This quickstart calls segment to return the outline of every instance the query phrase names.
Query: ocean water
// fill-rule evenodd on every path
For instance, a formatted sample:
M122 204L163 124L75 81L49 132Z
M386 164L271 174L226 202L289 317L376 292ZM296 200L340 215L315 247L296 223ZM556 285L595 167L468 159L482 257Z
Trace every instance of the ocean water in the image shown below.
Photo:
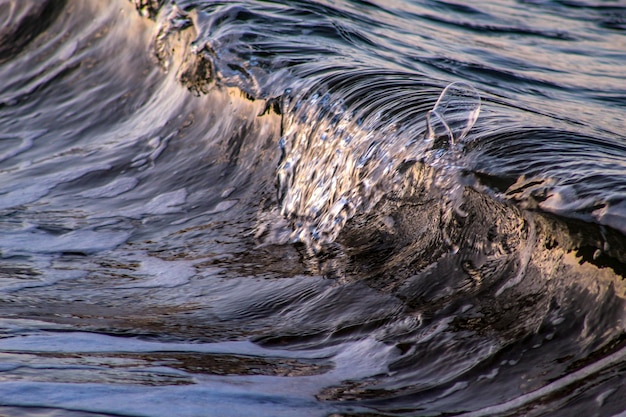
M110 0L0 0L0 414L8 416L181 416L626 416L626 4L620 1L551 1L493 0L475 3L421 0L217 1Z

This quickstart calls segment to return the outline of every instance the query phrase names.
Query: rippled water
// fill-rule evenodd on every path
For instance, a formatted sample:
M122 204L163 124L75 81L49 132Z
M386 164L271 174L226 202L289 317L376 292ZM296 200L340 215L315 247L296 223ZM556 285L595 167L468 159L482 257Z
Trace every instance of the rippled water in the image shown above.
M626 5L612 1L492 1L475 4L435 1L180 1L175 5L165 1L0 1L0 399L0 414L10 416L437 416L609 416L626 414L625 278L626 274L626 83Z

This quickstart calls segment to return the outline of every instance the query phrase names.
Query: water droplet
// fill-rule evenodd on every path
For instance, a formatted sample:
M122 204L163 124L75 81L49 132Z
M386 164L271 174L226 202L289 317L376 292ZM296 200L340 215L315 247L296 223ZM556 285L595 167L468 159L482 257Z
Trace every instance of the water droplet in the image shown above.
M378 148L378 142L374 141L369 146L366 152L360 157L358 161L357 168L363 168L376 152Z

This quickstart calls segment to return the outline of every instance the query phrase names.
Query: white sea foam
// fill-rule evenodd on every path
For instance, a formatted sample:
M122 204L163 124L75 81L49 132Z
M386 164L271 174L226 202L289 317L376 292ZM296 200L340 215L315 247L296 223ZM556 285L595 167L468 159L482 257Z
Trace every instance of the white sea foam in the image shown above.
M154 416L238 416L242 415L269 416L323 416L338 410L331 404L322 407L314 396L324 387L336 384L347 378L359 378L385 371L390 355L396 355L396 349L371 338L313 351L293 351L263 348L248 341L233 341L218 343L167 343L81 332L41 331L41 322L32 322L37 333L23 334L29 326L28 320L14 322L2 320L0 326L12 328L20 333L19 337L0 338L0 351L7 353L1 365L9 372L18 369L11 359L15 351L22 355L48 353L61 355L65 353L88 355L95 354L104 359L109 352L113 357L127 351L135 355L175 352L182 353L239 355L272 358L329 358L336 365L325 373L308 376L289 377L256 375L232 375L188 374L184 371L164 366L157 368L139 364L129 369L119 368L118 373L158 372L166 381L168 376L174 381L192 377L193 385L167 385L157 386L137 384L114 385L87 382L83 384L46 382L17 379L0 381L0 401L3 405L20 406L59 407L79 410L126 414L144 414ZM68 372L77 373L82 364L59 363L55 356L42 355L40 360L60 373L66 365ZM273 407L259 408L260 402L272 401Z
M110 169L110 165L106 164L95 164L85 167L72 167L66 170L43 176L37 178L36 183L27 185L19 182L10 182L10 185L0 188L0 209L6 209L34 202L45 196L57 185L75 180L91 172L102 171ZM3 181L0 175L0 183Z
M155 257L138 254L134 254L133 259L137 260L141 263L135 274L143 278L131 283L117 288L173 288L187 284L191 278L195 275L196 271L191 261L165 261Z
M131 233L123 231L81 229L58 235L34 228L20 230L22 231L4 233L0 249L5 257L13 254L32 253L56 253L69 252L94 253L112 249L118 246L126 241Z
M81 193L80 195L84 197L95 198L103 198L114 197L129 191L136 187L139 181L133 177L120 177L100 187L94 188Z
M230 209L236 205L238 201L239 200L224 200L217 204L214 208L210 210L207 214L213 214L226 211Z
M109 217L116 214L122 216L132 218L141 218L147 215L158 215L176 213L183 211L183 207L186 202L188 194L185 188L184 188L160 194L154 197L147 202L139 202L124 208L115 213L99 213L96 217Z

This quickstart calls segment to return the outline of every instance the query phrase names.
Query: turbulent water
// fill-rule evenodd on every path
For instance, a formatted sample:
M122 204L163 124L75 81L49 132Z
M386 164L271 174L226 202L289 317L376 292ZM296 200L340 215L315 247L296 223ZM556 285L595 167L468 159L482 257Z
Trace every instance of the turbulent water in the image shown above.
M0 12L0 414L8 416L598 416L626 415L626 20L624 2L494 0L475 3L424 0L182 1L2 0Z

